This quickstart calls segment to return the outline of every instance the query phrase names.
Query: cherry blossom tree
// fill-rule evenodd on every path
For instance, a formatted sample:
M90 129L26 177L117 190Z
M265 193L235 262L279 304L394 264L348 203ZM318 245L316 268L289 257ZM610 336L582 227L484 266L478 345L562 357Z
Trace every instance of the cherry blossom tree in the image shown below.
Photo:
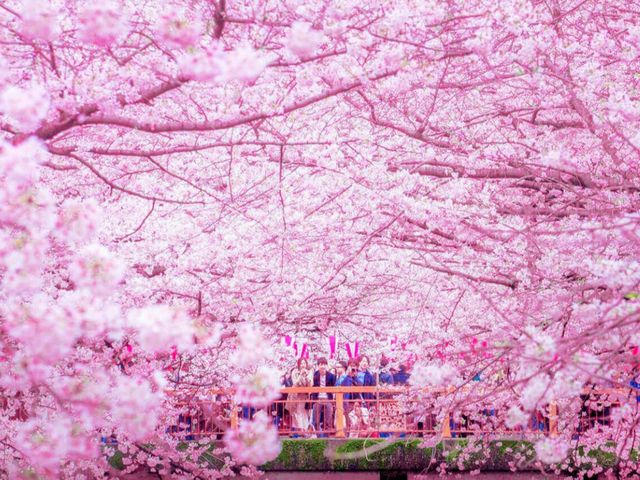
M633 395L608 425L572 439L586 387L626 387L637 373L639 347L639 269L640 5L637 1L447 0L350 1L254 0L87 1L75 0L0 0L0 182L0 303L2 472L11 477L34 475L56 478L109 469L98 438L115 435L132 471L139 463L191 478L252 472L280 451L273 431L261 417L224 437L232 458L219 454L225 466L214 473L194 460L192 445L183 453L165 427L176 412L171 392L235 385L240 400L260 407L277 396L277 340L284 334L304 335L318 352L330 331L348 341L360 340L365 351L415 361L413 387L453 386L452 394L422 400L441 414L469 406L495 405L508 425L522 425L533 411L558 404L560 437L541 440L535 447L540 462L559 463L578 446L613 445L624 472L633 470L640 415ZM483 382L483 390L466 388L475 375Z

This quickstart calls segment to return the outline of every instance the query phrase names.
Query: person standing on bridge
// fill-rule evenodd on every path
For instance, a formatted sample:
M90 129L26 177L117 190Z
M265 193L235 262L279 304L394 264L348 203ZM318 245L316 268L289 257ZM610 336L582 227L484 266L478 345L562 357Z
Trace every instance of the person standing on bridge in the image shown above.
M394 385L407 385L410 375L407 371L407 365L404 363L400 365L398 373L394 373L393 376L394 381Z
M383 385L394 385L394 379L389 367L390 362L388 358L383 354L380 360L379 367L377 374L378 384Z
M346 373L343 378L342 376L338 385L344 387L354 387L361 386L357 378L358 362L356 359L352 359L345 365L346 369ZM351 429L351 417L350 413L355 402L362 399L362 393L344 393L343 398L343 406L345 419L345 423L348 433Z
M313 407L313 421L314 427L319 436L326 436L326 431L333 426L333 397L332 393L321 392L317 393L312 393L311 396ZM318 364L318 370L314 372L313 383L313 387L334 387L336 380L335 375L328 371L328 363L326 358L320 357L317 362Z
M366 387L371 387L376 386L376 379L369 370L370 364L369 356L363 355L358 359L359 372L358 370L357 379L358 385ZM371 400L375 398L375 395L372 393L363 393L362 398L366 400Z
M343 361L341 361L337 363L335 371L335 375L336 381L335 386L339 386L343 385L347 378L348 377L347 372L347 363Z
M292 426L292 432L301 431L306 435L310 426L309 417L309 412L306 404L309 398L309 393L293 393L288 395L286 404L286 408L289 412L291 416ZM291 372L292 387L310 387L312 384L312 379L311 372L309 368L308 361L304 358L298 359L298 367ZM292 435L297 438L297 432Z

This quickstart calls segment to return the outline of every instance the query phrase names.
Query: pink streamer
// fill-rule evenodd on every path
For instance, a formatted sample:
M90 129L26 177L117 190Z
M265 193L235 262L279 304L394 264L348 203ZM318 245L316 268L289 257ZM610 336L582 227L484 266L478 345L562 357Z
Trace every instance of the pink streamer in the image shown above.
M359 342L355 341L357 342L347 342L345 345L348 357L351 359L353 358L357 358L359 355Z

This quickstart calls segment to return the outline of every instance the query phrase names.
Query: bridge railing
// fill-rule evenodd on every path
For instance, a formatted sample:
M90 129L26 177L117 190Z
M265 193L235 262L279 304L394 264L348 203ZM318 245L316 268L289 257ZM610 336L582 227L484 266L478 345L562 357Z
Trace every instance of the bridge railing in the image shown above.
M492 405L470 406L454 409L445 398L455 390L445 388L417 391L402 387L379 387L291 387L282 389L280 398L264 409L271 417L280 435L297 437L328 436L340 438L351 437L421 436L438 434L445 438L455 438L473 435L524 436L556 435L560 429L558 406L553 402L534 412L526 427L507 428ZM204 394L186 391L175 392L175 404L180 413L175 423L168 428L169 432L184 438L220 437L228 427L235 428L241 423L253 417L257 409L235 403L232 389L213 389ZM581 411L577 427L571 427L577 435L592 428L610 423L611 413L629 393L628 389L588 390L590 406Z

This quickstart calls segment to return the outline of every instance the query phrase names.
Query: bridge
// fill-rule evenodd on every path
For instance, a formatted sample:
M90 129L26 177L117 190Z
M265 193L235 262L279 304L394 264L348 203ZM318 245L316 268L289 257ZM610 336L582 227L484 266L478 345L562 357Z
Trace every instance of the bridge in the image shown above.
M490 407L480 389L466 389L464 405L450 401L456 391L452 388L413 390L403 387L379 387L291 387L282 389L280 398L264 409L271 417L283 440L282 450L278 458L262 466L268 480L291 480L302 478L309 480L406 480L414 478L437 478L442 471L456 473L456 478L470 478L479 474L486 479L523 480L547 478L555 472L572 475L579 471L616 470L619 461L615 454L601 449L575 450L581 458L579 466L571 461L541 473L541 465L537 463L533 442L542 437L557 435L570 427L576 439L590 430L610 425L612 412L624 403L638 403L637 392L630 388L608 389L585 389L582 394L583 406L577 426L569 427L554 401L533 413L527 425L508 429L500 418L499 406ZM219 468L218 460L207 456L206 448L221 446L224 432L239 425L256 414L256 410L236 403L232 389L182 389L171 392L177 412L174 422L167 426L167 432L185 443L196 440L205 445L201 458L211 468ZM296 408L308 414L310 427L303 431L296 429L292 413ZM333 412L322 412L328 418L314 418L314 405L329 403ZM367 410L367 421L354 425L353 414L358 408ZM118 452L109 460L117 470L122 460L122 454ZM310 395L323 393L332 396L326 399L312 399ZM143 478L144 472L137 472L133 478Z
M481 405L477 398L482 397L479 389L434 388L418 390L395 386L359 387L290 387L281 389L281 397L264 409L271 417L281 436L299 438L329 437L340 438L400 438L438 436L443 439L476 437L536 439L545 435L553 436L558 435L560 414L556 402L552 402L533 412L526 426L508 428L498 416L499 406L492 407L483 396ZM244 420L249 419L256 413L256 409L234 403L234 390L228 389L197 390L188 389L174 392L175 404L179 412L175 423L169 427L171 432L187 441L207 437L218 440L227 428L236 428ZM578 424L572 433L579 435L598 425L610 425L611 412L626 402L636 402L635 394L630 388L614 389L584 389L583 394L583 407ZM308 419L308 427L296 425L296 412ZM466 400L461 407L451 400L455 391ZM313 399L312 394L327 394L327 399Z

